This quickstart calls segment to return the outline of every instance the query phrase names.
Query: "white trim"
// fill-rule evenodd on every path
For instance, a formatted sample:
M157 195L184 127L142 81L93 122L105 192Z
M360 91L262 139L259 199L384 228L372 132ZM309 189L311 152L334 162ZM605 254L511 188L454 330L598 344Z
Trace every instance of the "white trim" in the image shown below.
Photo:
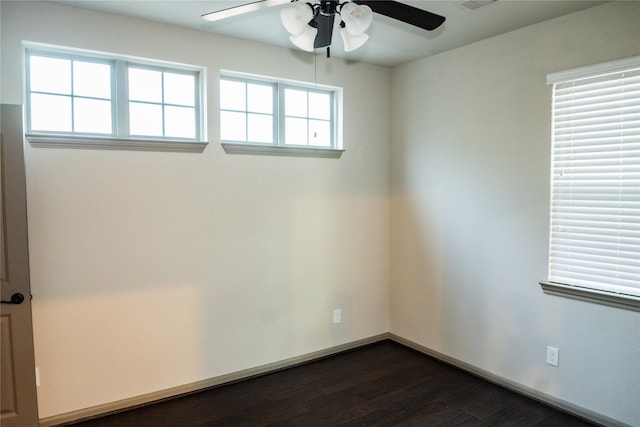
M604 305L636 311L640 311L640 297L622 293L612 292L584 287L546 281L541 281L540 284L545 294L560 296Z
M202 153L208 144L206 141L199 141L163 139L143 139L100 137L81 137L73 135L50 135L28 134L25 136L32 146L38 148L62 148L85 149L125 150L144 151L173 152L183 152Z
M202 391L206 389L226 384L285 369L367 345L388 339L388 333L381 334L332 347L260 366L243 370L196 382L109 403L49 417L40 419L39 423L40 427L46 427L105 415L109 413L122 411L191 393Z
M306 147L293 147L289 146L263 145L243 143L237 143L223 142L221 144L226 154L270 155L279 156L310 157L325 158L339 159L345 150L341 149L320 148Z
M326 91L332 91L341 90L340 87L313 82L281 78L277 77L253 74L225 69L221 69L219 72L218 80L225 77L236 78L242 80L250 80L261 81L267 83L277 83L305 87L303 88L316 89Z
M141 57L110 52L78 48L66 46L27 41L22 41L23 51L23 55L25 50L33 50L59 54L64 55L72 55L85 56L107 60L121 60L127 62L134 62L138 64L143 64L152 66L156 66L179 69L184 71L201 72L205 70L205 67L183 63L163 60L145 57Z
M214 387L285 369L350 350L388 339L471 374L512 391L541 402L579 417L604 425L610 426L631 427L630 425L577 405L563 400L503 377L426 347L390 332L380 334L318 351L272 363L200 381L118 401L44 418L39 420L39 426L46 427L72 422L84 419L99 417L111 413L122 411L191 393L202 391Z
M546 77L547 84L554 84L577 79L590 77L595 75L616 72L633 67L640 66L640 56L631 57L587 66L561 71L548 73Z

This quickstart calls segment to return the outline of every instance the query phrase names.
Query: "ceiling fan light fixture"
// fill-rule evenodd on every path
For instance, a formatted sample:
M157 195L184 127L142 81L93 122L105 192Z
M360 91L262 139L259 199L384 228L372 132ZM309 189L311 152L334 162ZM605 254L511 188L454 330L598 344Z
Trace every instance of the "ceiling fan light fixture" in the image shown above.
M293 35L289 37L290 41L296 46L301 49L310 52L314 52L314 43L316 36L318 32L317 28L306 25L306 27L301 34Z
M344 43L345 51L352 51L366 43L369 37L365 32L371 25L374 12L419 28L430 31L439 27L446 21L444 17L407 4L403 1L384 0L255 0L250 3L216 11L202 15L205 20L214 21L281 4L290 3L289 7L280 11L281 21L290 36L290 41L297 47L303 50L311 52L319 48L327 47L327 56L330 57L330 47L334 30L335 16L340 15L340 30ZM455 0L462 3L485 4L490 4L498 0Z
M292 35L295 36L303 34L308 28L308 24L313 18L313 10L309 4L305 3L295 3L292 7L286 8L281 11L281 21L286 30Z
M365 33L355 35L348 31L346 27L342 27L340 31L343 41L344 48L345 52L349 52L357 49L366 43L369 38L369 35Z
M340 12L341 17L347 31L353 35L359 35L364 33L372 23L373 15L372 9L366 5L359 5L349 2L342 5Z

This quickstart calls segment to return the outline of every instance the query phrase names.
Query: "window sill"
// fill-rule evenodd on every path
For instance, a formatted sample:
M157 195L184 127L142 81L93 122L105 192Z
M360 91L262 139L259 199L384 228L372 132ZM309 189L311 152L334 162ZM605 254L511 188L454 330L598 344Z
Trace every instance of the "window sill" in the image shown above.
M640 297L631 295L610 292L552 282L542 281L540 284L544 292L547 294L571 298L594 303L635 311L640 311Z
M203 152L208 143L203 141L193 141L158 139L133 139L102 137L73 136L34 134L27 134L26 137L33 147L44 148L64 148L87 149L123 150L146 151L171 152L188 152L199 153Z
M224 150L228 154L239 154L262 155L287 156L306 157L328 158L339 159L345 150L339 149L300 147L294 147L237 143L222 142L221 144Z

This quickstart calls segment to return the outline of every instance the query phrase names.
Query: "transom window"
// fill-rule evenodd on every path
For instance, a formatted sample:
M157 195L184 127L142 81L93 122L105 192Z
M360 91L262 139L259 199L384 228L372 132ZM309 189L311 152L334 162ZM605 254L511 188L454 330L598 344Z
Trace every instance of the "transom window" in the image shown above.
M171 67L161 63L137 62L128 58L78 55L72 52L34 50L28 49L26 55L26 82L27 132L31 134L62 135L86 137L105 137L121 139L147 139L200 141L202 136L201 79L201 70L196 67Z
M339 92L337 88L318 87L311 85L296 84L235 75L222 75L220 82L220 115L221 129L220 133L222 142L254 144L295 147L323 148L332 149L338 148L337 115L337 108Z

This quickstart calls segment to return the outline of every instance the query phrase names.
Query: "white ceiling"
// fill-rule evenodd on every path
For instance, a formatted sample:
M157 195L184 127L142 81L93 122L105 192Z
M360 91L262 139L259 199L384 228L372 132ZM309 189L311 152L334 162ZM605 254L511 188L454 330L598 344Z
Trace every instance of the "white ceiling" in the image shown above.
M350 53L344 53L339 32L335 31L331 48L332 56L387 66L394 66L416 59L425 57L540 22L601 4L606 1L580 0L500 0L487 6L473 10L462 6L463 0L405 0L401 2L447 17L445 23L437 29L430 32L375 13L374 20L369 32L370 40L362 47ZM288 5L276 6L215 22L206 21L200 17L207 13L249 3L253 0L56 0L60 3L146 19L265 43L293 48L279 18L280 10Z

